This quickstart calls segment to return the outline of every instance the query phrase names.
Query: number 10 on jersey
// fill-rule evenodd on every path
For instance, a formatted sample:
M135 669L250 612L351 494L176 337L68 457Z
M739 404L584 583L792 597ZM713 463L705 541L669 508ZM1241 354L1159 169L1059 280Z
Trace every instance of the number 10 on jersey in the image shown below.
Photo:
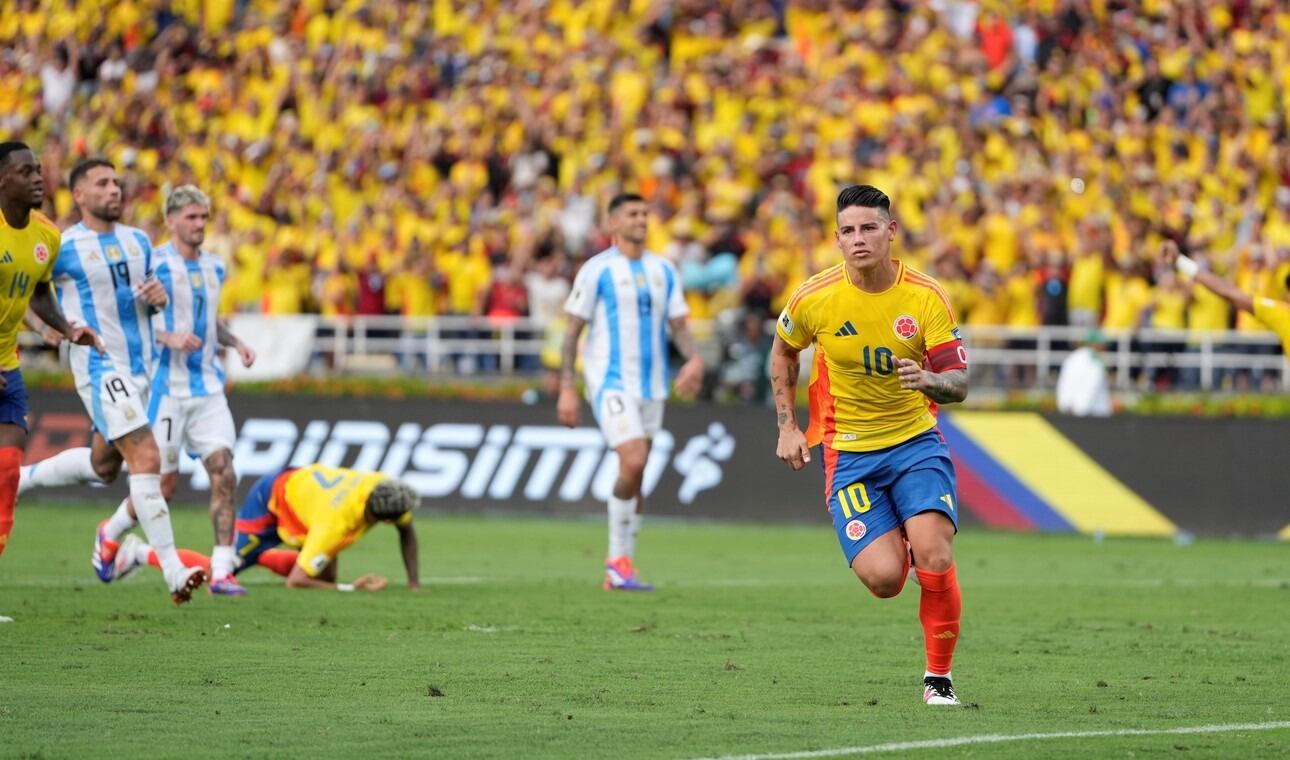
M844 518L849 519L858 514L862 514L870 510L872 506L864 484L857 482L841 490L837 494Z

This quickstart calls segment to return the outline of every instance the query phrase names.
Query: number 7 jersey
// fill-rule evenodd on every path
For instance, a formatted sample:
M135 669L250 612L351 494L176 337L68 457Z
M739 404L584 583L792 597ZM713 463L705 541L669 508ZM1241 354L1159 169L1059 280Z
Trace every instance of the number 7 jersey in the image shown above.
M816 346L809 387L810 419L806 437L811 447L822 443L838 451L874 451L898 445L935 427L934 406L922 392L902 389L894 366L897 358L913 360L937 372L967 368L966 357L948 299L941 287L930 277L897 262L896 284L881 293L868 293L853 285L843 263L825 270L800 285L777 321L777 334L788 346L800 350L815 342Z
M69 322L89 326L102 337L106 350L106 357L91 347L73 345L70 349L70 365L80 384L87 378L95 383L107 371L137 377L139 387L146 388L156 354L148 304L134 292L152 272L152 248L147 235L138 229L115 223L111 232L100 234L79 223L64 231L58 257L53 269L53 281L62 310Z
M152 393L155 398L165 395L184 398L223 394L225 377L220 358L221 350L218 341L218 310L221 288L225 278L225 265L216 255L202 251L196 260L188 260L179 253L171 242L155 250L155 274L165 287L169 298L167 306L153 317L154 328L174 333L192 333L202 341L202 348L192 352L179 352L167 347L161 347L159 361L153 379Z

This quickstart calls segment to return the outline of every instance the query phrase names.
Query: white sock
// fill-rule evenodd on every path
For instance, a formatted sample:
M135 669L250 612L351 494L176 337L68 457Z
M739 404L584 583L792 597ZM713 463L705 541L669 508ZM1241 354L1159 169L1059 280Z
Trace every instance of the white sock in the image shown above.
M91 449L87 447L78 447L63 451L49 458L20 469L19 494L33 487L54 487L104 481L93 470Z
M104 527L104 534L109 540L118 541L126 532L135 527L138 523L129 511L130 500L127 498L121 502Z
M232 575L237 565L237 560L234 547L230 546L217 545L213 547L211 558L211 579L220 579Z
M936 674L929 671L925 671L925 678L930 677L939 677L948 679L952 681L951 672L943 674Z
M643 514L634 508L630 520L630 525L627 539L626 554L634 557L637 537L641 527Z
M608 500L609 540L609 550L608 557L612 560L625 555L631 557L631 544L632 524L637 502L636 497L629 500L619 499L611 495Z
M168 577L182 571L184 567L177 553L167 505L161 491L159 474L134 474L129 476L130 495L140 524L162 567L163 573Z

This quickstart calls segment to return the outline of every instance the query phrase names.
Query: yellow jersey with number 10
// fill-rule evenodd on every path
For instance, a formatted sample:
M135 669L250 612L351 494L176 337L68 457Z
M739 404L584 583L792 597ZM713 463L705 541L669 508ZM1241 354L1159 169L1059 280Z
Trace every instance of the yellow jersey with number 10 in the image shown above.
M19 368L17 337L23 326L23 318L37 283L50 281L52 268L60 247L61 237L59 230L46 216L33 210L26 227L19 229L11 227L0 210L0 370L7 371Z
M825 270L799 286L777 321L778 337L798 351L814 343L816 347L809 388L810 418L806 436L811 447L822 443L838 451L873 451L895 446L935 427L934 407L923 393L902 388L894 367L897 357L916 361L937 372L966 367L966 357L948 298L938 282L896 260L897 278L892 287L880 293L867 293L852 283L843 263Z

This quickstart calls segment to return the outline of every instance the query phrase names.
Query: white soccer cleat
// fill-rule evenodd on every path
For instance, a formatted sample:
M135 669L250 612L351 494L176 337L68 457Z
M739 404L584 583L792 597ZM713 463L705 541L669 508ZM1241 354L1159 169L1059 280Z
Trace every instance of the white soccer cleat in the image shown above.
M945 677L927 676L924 680L925 688L923 698L924 702L929 705L959 705L960 703L955 693L951 680Z
M171 593L172 600L177 604L183 604L191 600L192 593L202 586L206 579L206 572L200 567L186 567L174 574L166 573L166 581Z
M129 534L124 539L117 550L114 560L114 581L120 581L141 567L147 564L147 559L150 548L144 541L133 534Z

